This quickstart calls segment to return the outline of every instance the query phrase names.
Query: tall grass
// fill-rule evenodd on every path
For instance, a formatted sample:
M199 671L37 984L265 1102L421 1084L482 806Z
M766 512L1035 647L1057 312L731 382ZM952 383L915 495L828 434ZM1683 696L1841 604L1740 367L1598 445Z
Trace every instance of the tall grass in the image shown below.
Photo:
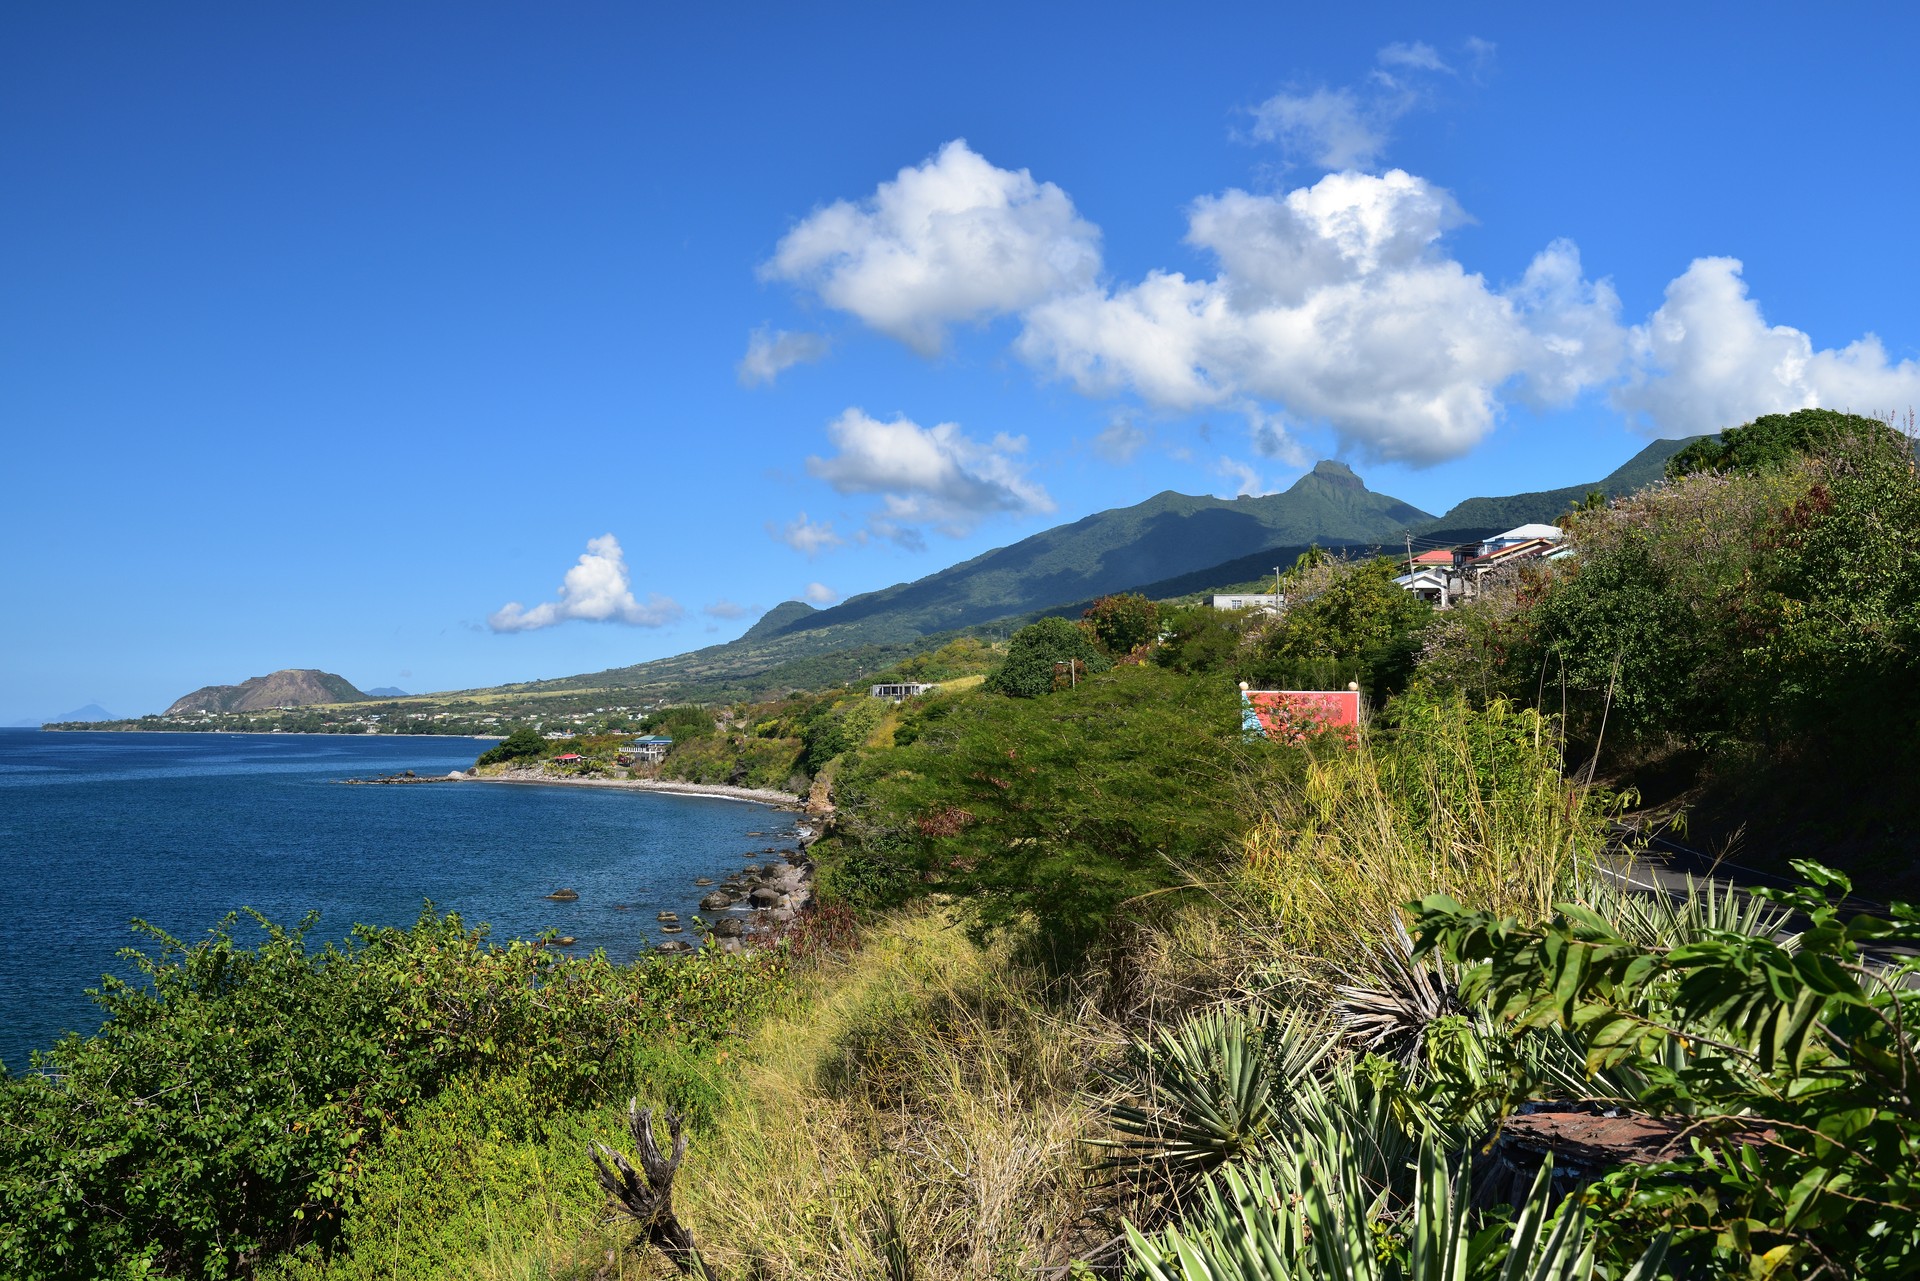
M1599 856L1604 845L1604 799L1571 787L1564 776L1554 724L1537 712L1498 701L1477 711L1459 697L1409 697L1396 705L1396 723L1364 732L1352 750L1330 745L1309 764L1303 786L1274 797L1243 840L1245 888L1271 917L1272 942L1283 952L1318 965L1361 966L1392 933L1405 903L1436 892L1526 920L1543 919Z
M887 1258L910 1258L921 1281L1025 1275L1111 1238L1111 1230L1090 1230L1100 1193L1083 1172L1079 1146L1099 1125L1082 1090L1090 1071L1083 1025L1050 1010L1033 977L1009 964L1009 945L977 947L937 909L886 925L838 974L822 975L812 1000L765 1025L746 1052L740 1075L740 1101L696 1147L683 1168L675 1204L720 1275L774 1278L866 1278L889 1275Z

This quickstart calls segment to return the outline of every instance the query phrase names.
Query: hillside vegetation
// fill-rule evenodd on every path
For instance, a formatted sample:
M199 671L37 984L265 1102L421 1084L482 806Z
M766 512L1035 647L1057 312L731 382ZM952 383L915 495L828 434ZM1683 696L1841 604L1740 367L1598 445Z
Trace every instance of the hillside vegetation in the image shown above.
M1906 437L1862 418L1760 459L1709 457L1660 486L1567 516L1573 558L1523 565L1460 608L1431 612L1392 584L1392 561L1320 552L1285 567L1286 613L1225 612L1123 595L1019 631L1003 649L961 640L893 669L950 684L899 706L839 688L759 703L656 709L646 724L676 739L663 770L734 771L763 759L833 785L829 830L815 847L817 907L757 952L619 967L491 942L459 920L427 914L412 931L361 931L353 948L310 954L297 927L242 947L228 922L198 944L157 937L138 984L107 986L103 1032L70 1039L0 1095L0 1269L20 1277L531 1278L883 1278L1410 1279L1901 1278L1920 1272L1920 913L1892 899L1901 867L1845 847L1856 877L1801 859L1786 890L1689 883L1660 894L1622 884L1623 827L1655 780L1710 809L1748 786L1797 787L1803 823L1879 822L1889 849L1911 849L1916 821L1893 786L1863 808L1856 783L1920 764L1920 482ZM1238 680L1366 689L1373 714L1356 732L1277 742L1241 729ZM592 1142L621 1198L616 1209L585 1149Z

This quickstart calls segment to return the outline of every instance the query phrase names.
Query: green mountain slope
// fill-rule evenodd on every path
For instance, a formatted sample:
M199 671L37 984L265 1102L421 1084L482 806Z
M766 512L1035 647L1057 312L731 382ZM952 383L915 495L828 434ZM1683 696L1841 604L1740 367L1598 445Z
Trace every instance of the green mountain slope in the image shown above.
M544 684L545 688L676 686L742 677L829 652L877 646L882 651L932 635L985 626L1198 569L1278 544L1365 545L1398 539L1406 528L1432 520L1427 513L1389 496L1374 493L1345 465L1327 460L1283 493L1229 500L1164 492L1131 507L1108 510L994 550L921 579L854 597L832 608L816 610L796 601L779 605L738 640L666 659Z
M1477 497L1464 500L1424 527L1414 529L1415 538L1462 543L1526 523L1551 523L1596 489L1612 497L1628 495L1663 478L1666 460L1699 437L1653 441L1616 470L1600 480L1556 489L1498 497Z
M1396 549L1409 532L1420 542L1469 541L1518 524L1552 520L1593 489L1623 495L1661 478L1665 461L1687 441L1658 441L1599 481L1521 495L1467 499L1437 518L1390 496L1374 493L1346 465L1326 460L1284 493L1229 500L1164 492L1134 506L1106 511L1040 533L915 581L867 593L825 610L792 600L775 607L737 640L642 664L501 690L633 689L674 698L732 698L765 691L859 679L948 635L966 631L1003 632L1044 613L1072 612L1104 593L1134 590L1160 599L1252 582L1289 563L1309 546Z

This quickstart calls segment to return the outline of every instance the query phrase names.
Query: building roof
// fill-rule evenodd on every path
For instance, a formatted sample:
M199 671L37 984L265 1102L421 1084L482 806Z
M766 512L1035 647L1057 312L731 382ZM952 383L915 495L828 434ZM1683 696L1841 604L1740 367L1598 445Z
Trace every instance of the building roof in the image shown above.
M1556 542L1564 537L1564 531L1557 526L1543 523L1527 523L1494 536L1486 540L1491 543L1543 539Z
M557 762L561 762L578 761L586 758L576 753L569 753L558 756L553 759Z
M671 737L654 735L640 737L631 741L630 746L640 746L659 745L670 746L674 741Z
M1421 553L1413 558L1412 563L1416 565L1451 565L1455 551L1451 548L1439 548Z

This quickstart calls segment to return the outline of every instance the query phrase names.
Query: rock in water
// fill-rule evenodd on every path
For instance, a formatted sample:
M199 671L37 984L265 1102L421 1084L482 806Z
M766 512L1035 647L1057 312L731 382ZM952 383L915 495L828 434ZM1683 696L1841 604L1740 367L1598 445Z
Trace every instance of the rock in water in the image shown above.
M579 900L580 895L576 890L569 888L561 888L544 897L552 901L570 902Z

